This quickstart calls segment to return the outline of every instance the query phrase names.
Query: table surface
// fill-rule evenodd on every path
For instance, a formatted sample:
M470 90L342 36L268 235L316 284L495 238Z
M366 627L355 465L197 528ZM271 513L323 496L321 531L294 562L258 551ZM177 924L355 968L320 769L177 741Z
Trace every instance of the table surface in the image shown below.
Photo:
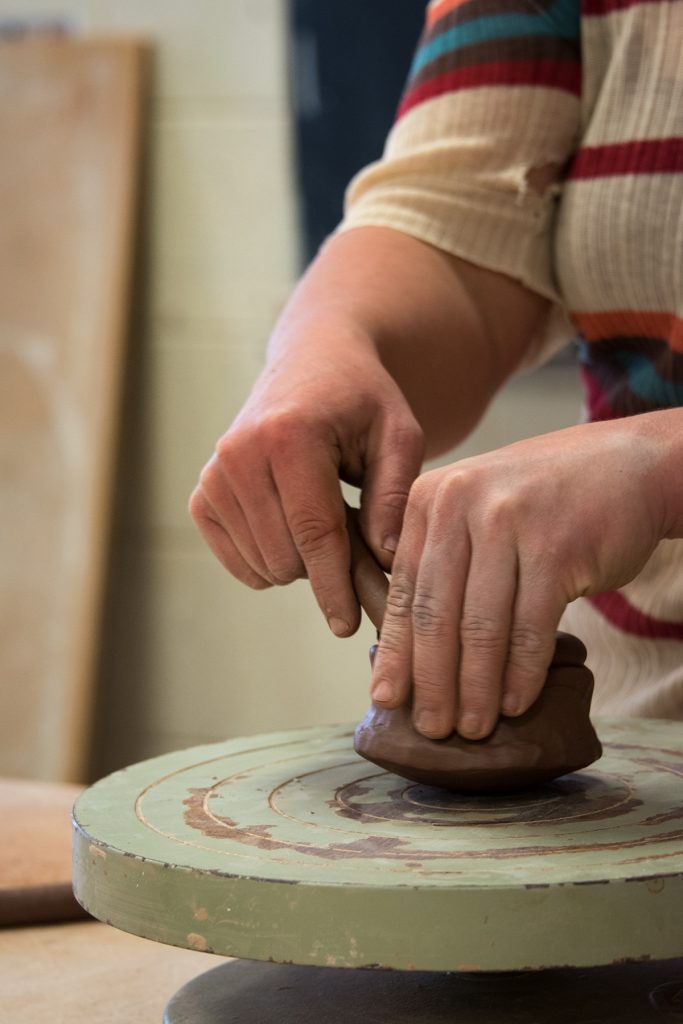
M244 957L329 966L380 966L429 970L501 970L608 963L622 958L681 956L680 916L683 908L683 742L679 723L627 719L597 721L606 756L591 768L527 792L495 797L462 796L406 782L369 764L353 753L349 727L309 729L241 739L179 752L136 765L99 782L79 799L75 813L75 881L78 898L97 917L160 941Z
M217 965L225 963L224 959L161 945L119 931L99 922L85 922L0 930L0 1021L4 1024L42 1024L51 1020L63 1024L161 1024L164 1007L180 986L199 974Z

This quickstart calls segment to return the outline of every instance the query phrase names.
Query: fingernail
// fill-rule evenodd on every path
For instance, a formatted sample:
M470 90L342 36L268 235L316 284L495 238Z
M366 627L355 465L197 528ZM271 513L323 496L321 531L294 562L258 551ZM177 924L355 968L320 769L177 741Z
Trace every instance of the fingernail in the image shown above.
M345 636L349 630L349 626L347 622L337 617L332 617L328 620L328 624L333 633L337 636Z
M419 731L424 734L430 734L439 731L439 721L438 717L435 713L427 711L423 711L418 714L415 725Z
M394 695L394 691L392 685L386 680L380 680L372 689L371 697L374 701L383 702L391 701Z
M394 554L398 546L399 538L397 535L390 535L384 539L382 543L382 547L386 550Z
M463 715L459 722L458 730L462 735L471 736L475 736L479 734L483 731L483 720L475 713L470 712Z
M520 699L514 695L508 695L503 698L502 706L502 710L505 715L511 716L515 716L520 713L522 706Z

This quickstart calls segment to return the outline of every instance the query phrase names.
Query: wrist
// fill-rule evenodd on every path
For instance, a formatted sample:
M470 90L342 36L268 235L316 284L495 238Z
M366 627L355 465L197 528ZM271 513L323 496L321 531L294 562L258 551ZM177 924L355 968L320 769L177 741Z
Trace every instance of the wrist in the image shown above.
M683 537L683 409L676 408L647 414L642 418L647 420L647 427L656 443L657 457L655 462L654 489L662 508L662 538L674 539Z

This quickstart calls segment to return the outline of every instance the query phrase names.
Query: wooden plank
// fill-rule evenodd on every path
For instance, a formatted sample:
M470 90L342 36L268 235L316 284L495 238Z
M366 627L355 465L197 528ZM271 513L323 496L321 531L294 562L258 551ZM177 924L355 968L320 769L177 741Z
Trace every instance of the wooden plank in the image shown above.
M38 40L0 44L0 397L0 463L3 529L0 539L0 772L7 775L76 781L84 776L93 695L93 662L97 646L125 339L127 328L138 171L144 48L137 40Z
M72 886L70 827L71 809L82 788L66 784L4 779L0 778L0 819L4 832L12 841L0 844L0 927L68 920L85 915L73 897Z

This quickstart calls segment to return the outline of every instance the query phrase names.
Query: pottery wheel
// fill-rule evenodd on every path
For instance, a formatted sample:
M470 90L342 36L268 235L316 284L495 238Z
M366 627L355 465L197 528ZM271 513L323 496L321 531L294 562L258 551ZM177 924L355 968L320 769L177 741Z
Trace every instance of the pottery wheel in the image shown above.
M74 811L74 874L77 899L96 917L128 931L166 943L250 959L339 967L389 967L422 971L492 971L607 964L628 959L664 959L683 955L683 729L682 724L628 719L596 722L606 752L598 765L530 791L493 797L462 796L409 782L376 768L353 753L351 727L318 728L260 736L195 748L149 760L103 779L79 798Z

